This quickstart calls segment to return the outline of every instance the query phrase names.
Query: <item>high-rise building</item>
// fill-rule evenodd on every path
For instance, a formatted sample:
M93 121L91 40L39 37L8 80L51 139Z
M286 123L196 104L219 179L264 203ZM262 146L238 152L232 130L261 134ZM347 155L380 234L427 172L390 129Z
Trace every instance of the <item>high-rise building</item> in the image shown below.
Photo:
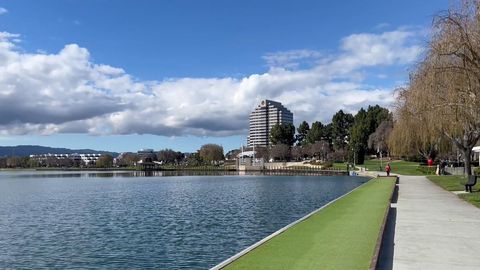
M268 146L270 143L269 137L272 127L277 124L286 124L290 123L293 124L293 113L286 108L279 102L268 100L262 100L260 104L251 113L249 119L250 123L249 130L249 135L247 141L248 146Z

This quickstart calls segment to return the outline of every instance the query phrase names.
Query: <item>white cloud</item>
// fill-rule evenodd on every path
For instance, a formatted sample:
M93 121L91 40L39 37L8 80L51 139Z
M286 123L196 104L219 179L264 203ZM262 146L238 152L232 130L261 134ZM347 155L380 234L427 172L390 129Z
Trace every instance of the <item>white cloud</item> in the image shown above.
M312 65L318 59L323 55L320 52L312 50L308 50L302 49L304 50L297 50L283 51L272 53L268 53L262 57L267 63L268 66L272 68L288 68L295 69L299 67L303 63Z
M350 72L362 67L383 66L398 64L402 65L414 62L423 51L423 47L417 44L412 45L408 44L409 39L413 39L416 33L403 30L396 30L398 31L385 32L381 34L357 34L351 35L343 39L341 47L344 53L337 58L332 64L333 68L341 72Z
M3 15L9 12L8 11L6 8L0 7L0 15Z
M316 51L300 50L272 53L263 56L270 68L267 73L250 75L242 78L182 78L157 81L137 81L122 69L92 62L88 50L75 44L66 45L62 50L55 54L37 53L26 53L18 48L15 41L20 36L0 31L0 135L19 134L85 133L94 134L154 134L172 136L182 135L207 136L221 136L245 134L248 128L248 113L264 98L279 100L293 111L296 121L329 121L333 113L340 109L353 112L369 104L389 105L393 100L392 90L368 85L363 70L372 67L380 66L405 65L414 61L422 51L421 47L411 42L416 36L414 31L399 30L380 34L355 34L344 38L337 54L323 55ZM314 60L308 68L295 64L306 60Z

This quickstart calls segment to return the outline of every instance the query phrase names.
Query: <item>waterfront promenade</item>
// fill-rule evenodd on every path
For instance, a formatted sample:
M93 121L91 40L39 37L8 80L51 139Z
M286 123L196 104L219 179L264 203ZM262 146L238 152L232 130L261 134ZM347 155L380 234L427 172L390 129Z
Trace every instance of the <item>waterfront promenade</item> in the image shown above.
M480 226L480 209L462 200L452 193L444 190L433 183L423 176L400 176L397 205L393 204L392 207L396 207L396 222L393 224L394 228L387 228L392 232L389 237L394 237L392 249L393 261L389 257L389 251L384 254L379 269L393 269L399 270L408 269L479 269L480 265L480 235L477 230Z
M395 182L394 178L372 179L350 193L308 216L299 222L273 235L211 269L371 269L371 265L375 266L376 258L377 243L379 236L390 201Z

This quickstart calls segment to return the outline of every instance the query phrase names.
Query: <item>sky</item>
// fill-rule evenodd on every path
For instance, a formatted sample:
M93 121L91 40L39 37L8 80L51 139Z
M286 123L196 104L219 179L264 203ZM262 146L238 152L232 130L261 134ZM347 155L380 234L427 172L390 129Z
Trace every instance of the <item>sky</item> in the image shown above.
M31 144L57 147L84 148L122 152L148 148L159 149L168 148L191 153L206 143L219 143L227 151L246 143L249 113L265 98L281 102L294 113L295 126L302 121L328 123L335 112L341 109L354 114L362 107L377 104L391 108L394 102L394 89L405 84L410 70L421 58L427 44L431 24L435 14L448 8L449 0L284 1L232 0L186 0L168 1L126 0L121 1L91 0L0 0L0 145L18 145Z

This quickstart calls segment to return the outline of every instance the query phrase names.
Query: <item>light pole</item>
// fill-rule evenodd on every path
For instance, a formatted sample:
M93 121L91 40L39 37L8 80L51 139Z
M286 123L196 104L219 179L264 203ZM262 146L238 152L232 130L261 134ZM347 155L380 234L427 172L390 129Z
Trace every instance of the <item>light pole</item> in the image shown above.
M380 154L380 171L382 171L383 167L382 157L382 153L379 148L377 148L377 152L381 153Z
M352 144L353 158L353 168L355 171L356 163L356 153L355 148Z

